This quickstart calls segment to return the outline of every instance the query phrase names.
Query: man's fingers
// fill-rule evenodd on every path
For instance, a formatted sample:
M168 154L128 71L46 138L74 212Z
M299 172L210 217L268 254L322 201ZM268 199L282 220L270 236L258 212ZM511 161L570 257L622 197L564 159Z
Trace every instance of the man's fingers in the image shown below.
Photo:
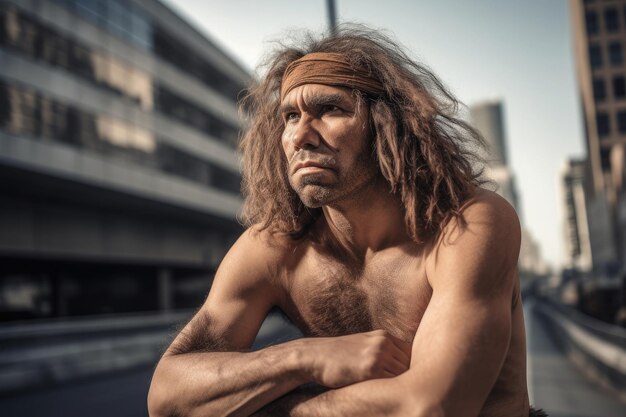
M394 375L399 375L407 371L408 369L408 365L402 362L396 358L392 356L389 360L389 362L385 365L385 369L386 369L394 373Z
M412 345L402 340L390 335L390 339L393 343L397 349L397 355L393 355L401 359L399 360L404 360L408 367L410 363Z

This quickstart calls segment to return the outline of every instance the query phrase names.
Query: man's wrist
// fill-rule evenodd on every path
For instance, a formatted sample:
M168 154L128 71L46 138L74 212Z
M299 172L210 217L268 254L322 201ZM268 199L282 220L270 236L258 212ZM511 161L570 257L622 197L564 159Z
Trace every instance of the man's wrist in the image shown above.
M287 367L291 370L294 377L299 381L301 385L312 383L317 383L314 370L315 366L314 355L312 351L312 346L307 341L307 339L299 339L288 342L289 348L286 354L281 352L286 362Z

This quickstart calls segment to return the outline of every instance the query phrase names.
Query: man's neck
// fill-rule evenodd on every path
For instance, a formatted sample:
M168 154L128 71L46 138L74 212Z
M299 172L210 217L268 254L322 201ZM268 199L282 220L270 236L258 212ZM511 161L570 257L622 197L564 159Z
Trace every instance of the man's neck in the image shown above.
M407 233L404 218L404 210L399 197L390 193L388 183L382 178L378 178L366 187L343 201L322 207L326 230L338 244L340 250L356 261L362 263L377 252L389 247L409 242L411 239Z

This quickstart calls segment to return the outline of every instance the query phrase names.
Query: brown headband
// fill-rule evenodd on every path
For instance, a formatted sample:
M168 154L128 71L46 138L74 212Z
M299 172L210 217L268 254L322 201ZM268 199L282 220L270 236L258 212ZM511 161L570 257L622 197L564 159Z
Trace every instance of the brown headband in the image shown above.
M320 84L343 87L347 87L359 90L366 93L379 94L383 93L383 86L381 82L371 76L371 72L364 68L355 68L346 60L343 54L337 53L310 53L290 63L285 71L282 80L280 96L282 101L291 90L305 84Z

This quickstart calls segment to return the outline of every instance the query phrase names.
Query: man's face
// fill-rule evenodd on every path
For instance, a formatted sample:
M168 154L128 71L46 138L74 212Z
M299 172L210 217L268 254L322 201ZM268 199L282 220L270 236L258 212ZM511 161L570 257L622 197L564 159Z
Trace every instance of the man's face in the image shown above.
M374 180L378 172L378 168L371 151L371 136L369 127L367 106L360 105L357 98L349 89L316 84L305 84L290 91L281 104L281 116L285 126L282 138L282 146L288 161L288 172L290 184L307 207L319 207L348 198L368 185Z

